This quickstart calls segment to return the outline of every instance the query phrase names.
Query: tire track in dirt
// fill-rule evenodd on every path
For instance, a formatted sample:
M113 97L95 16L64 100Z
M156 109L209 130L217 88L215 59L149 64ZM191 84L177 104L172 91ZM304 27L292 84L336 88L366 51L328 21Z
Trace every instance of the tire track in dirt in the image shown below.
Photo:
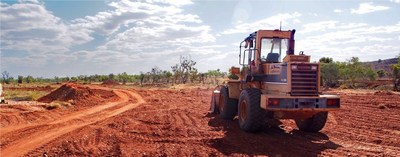
M343 102L342 108L343 110L339 112L335 112L336 121L339 121L337 126L328 125L325 130L332 140L343 146L339 150L335 151L323 152L329 155L336 154L342 156L359 156L361 153L364 156L389 156L397 156L398 152L400 152L400 146L398 142L398 135L395 130L398 130L400 125L400 118L398 114L398 106L400 106L399 96L394 94L386 95L379 95L373 93L361 94L357 94L341 93ZM378 107L382 104L389 107L382 108Z
M294 121L290 120L282 120L280 126L270 126L262 132L254 134L241 131L236 120L232 121L221 120L217 115L207 114L209 102L210 91L197 89L189 90L170 90L163 89L151 90L140 88L131 90L135 93L139 93L147 101L134 109L71 131L62 135L28 152L32 156L41 156L45 154L51 156L260 156L398 156L400 151L399 138L400 115L398 115L400 107L400 95L383 96L374 94L341 93L342 103L342 110L329 113L327 124L320 133L307 133L298 130ZM36 126L40 129L23 128L17 131L18 135L27 137L36 131L62 127L58 125L74 125L82 123L91 123L90 119L95 119L95 117L111 116L111 111L122 112L118 110L129 104L139 103L127 101L95 113L78 118L47 126ZM383 102L388 108L381 109L377 107ZM130 94L122 93L123 95L135 99ZM12 145L7 143L1 143L5 146ZM43 132L44 136L49 133Z
M189 97L187 92L172 90L163 90L161 91L141 91L148 102L136 110L131 113L137 120L144 123L137 125L133 125L129 129L122 131L121 138L124 142L129 143L125 139L129 139L130 144L132 140L134 144L130 149L130 151L141 152L146 152L146 155L155 156L171 155L180 156L207 156L210 154L207 151L208 148L204 147L211 139L217 139L222 137L222 132L220 131L215 132L213 129L208 127L208 121L203 117L205 116L203 110L208 107L201 106L204 102L193 99L198 97L195 95L202 92L197 92ZM158 100L155 100L155 96L162 98Z
M49 121L41 123L31 124L27 124L12 126L8 127L0 128L0 131L3 135L8 133L11 132L25 128L30 127L41 125L50 124L57 124L69 121L75 119L77 119L84 116L96 113L109 108L117 105L121 103L119 102L111 102L113 103L108 103L104 105L101 105L90 108L77 112L70 114L66 116L61 119L54 121ZM120 101L128 101L126 100L120 99L122 100Z
M13 139L10 143L5 146L3 146L1 151L0 156L20 156L25 154L32 150L41 146L67 133L75 130L82 127L92 124L117 115L134 108L145 102L145 100L138 94L134 92L125 90L115 90L114 92L120 97L120 101L97 107L93 110L87 109L89 110L80 111L57 121L53 122L49 124L41 124L44 126L39 129L33 133L26 136L19 137L19 139ZM3 129L6 131L9 131L13 129ZM5 138L3 134L1 138ZM134 99L137 102L133 103ZM32 127L29 124L28 127Z

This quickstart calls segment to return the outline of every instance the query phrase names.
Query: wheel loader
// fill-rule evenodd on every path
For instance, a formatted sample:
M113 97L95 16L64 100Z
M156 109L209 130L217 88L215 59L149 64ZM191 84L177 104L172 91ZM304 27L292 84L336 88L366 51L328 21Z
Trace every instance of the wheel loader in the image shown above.
M340 97L336 95L326 95L321 93L320 88L320 64L310 62L310 56L306 55L300 51L298 55L294 54L295 42L294 37L296 30L287 30L259 30L251 34L240 43L239 50L239 63L241 67L233 67L229 70L231 74L236 75L238 80L230 79L223 85L218 86L213 92L210 106L211 113L219 114L220 117L227 120L232 120L237 117L241 129L247 132L256 132L263 128L267 119L294 119L296 124L300 130L310 132L318 132L324 127L328 116L328 112L340 109Z

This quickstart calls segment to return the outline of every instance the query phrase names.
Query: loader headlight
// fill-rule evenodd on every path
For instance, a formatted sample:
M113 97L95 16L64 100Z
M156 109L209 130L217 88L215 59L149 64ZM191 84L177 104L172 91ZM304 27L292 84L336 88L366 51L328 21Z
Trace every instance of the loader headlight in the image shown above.
M317 70L318 66L311 66L311 70Z

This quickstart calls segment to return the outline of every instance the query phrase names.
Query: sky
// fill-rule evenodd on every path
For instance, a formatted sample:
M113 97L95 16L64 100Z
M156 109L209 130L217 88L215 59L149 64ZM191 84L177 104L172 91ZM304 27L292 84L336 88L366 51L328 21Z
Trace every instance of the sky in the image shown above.
M18 75L40 77L69 76L118 73L138 74L142 72L150 71L152 67L158 67L163 70L171 70L171 66L178 64L181 56L188 56L197 63L196 68L201 72L218 69L225 72L232 66L238 66L239 43L251 33L261 29L279 29L281 23L282 30L289 30L296 29L296 41L295 54L301 51L310 56L312 61L317 61L322 57L331 57L335 61L345 61L353 57L359 57L361 61L374 61L380 59L394 58L400 54L400 0L359 1L355 0L320 0L282 0L278 1L266 0L118 0L53 0L49 1L35 0L0 0L0 71L8 71L14 78Z

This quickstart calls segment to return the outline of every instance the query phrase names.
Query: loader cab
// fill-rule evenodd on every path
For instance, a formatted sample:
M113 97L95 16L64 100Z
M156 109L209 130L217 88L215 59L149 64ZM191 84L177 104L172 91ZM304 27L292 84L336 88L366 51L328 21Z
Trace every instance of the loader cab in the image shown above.
M240 43L239 64L242 65L242 74L244 73L253 75L265 73L263 67L268 63L281 63L284 55L294 55L294 36L295 30L281 31L283 30L258 30L247 37Z
M281 59L282 53L286 53L288 49L289 44L288 43L288 39L272 38L262 38L260 47L261 47L260 53L261 57L261 63L276 63L281 62L282 58Z

